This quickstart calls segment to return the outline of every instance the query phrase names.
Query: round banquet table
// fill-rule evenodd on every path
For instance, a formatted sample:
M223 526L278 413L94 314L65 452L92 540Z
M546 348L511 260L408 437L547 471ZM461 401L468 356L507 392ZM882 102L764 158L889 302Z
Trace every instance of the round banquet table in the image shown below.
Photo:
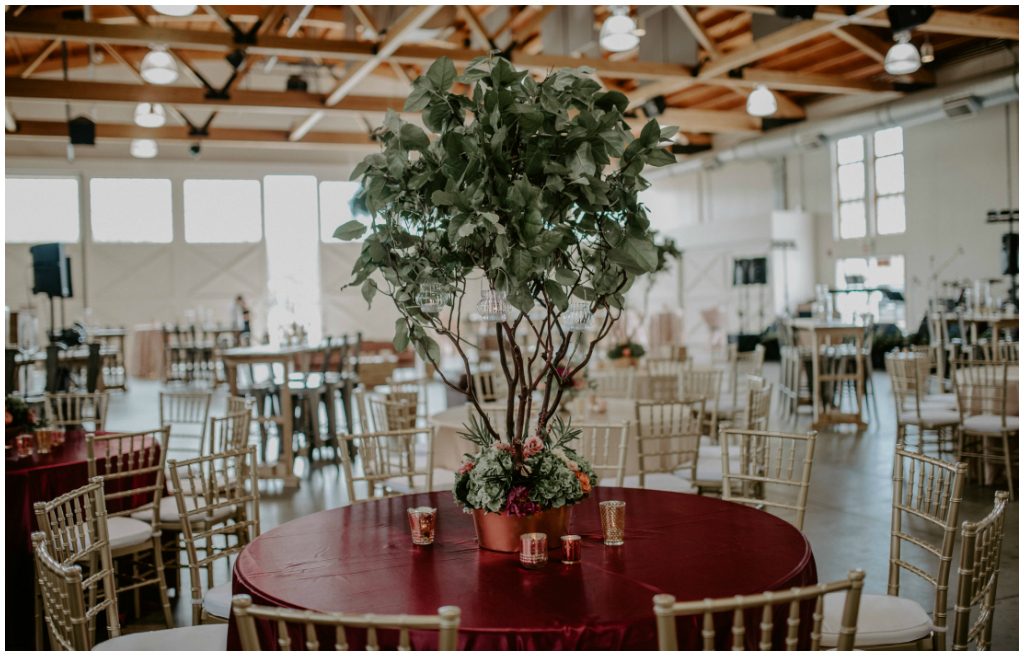
M249 594L257 604L318 611L387 614L435 614L440 605L457 605L461 610L460 649L657 649L652 597L661 592L673 594L681 601L785 589L818 582L810 544L795 527L762 511L721 500L686 494L623 488L595 488L595 494L575 507L572 530L583 537L582 564L562 565L554 550L546 567L537 571L520 568L517 555L478 550L472 520L455 505L449 493L423 493L368 502L316 513L282 525L258 537L238 556L233 575L233 593ZM626 535L623 547L605 547L601 540L597 503L610 498L626 501ZM430 547L411 545L405 508L429 504L438 508L437 541ZM679 620L680 649L700 648L699 618ZM412 632L411 639L415 649L436 649L436 633ZM263 645L273 644L276 628L270 622L258 624ZM232 617L227 649L241 647ZM348 635L352 648L360 650L364 635ZM782 608L778 639L781 647L786 624ZM809 622L802 622L803 639L809 639ZM730 615L721 618L727 635Z
M5 459L6 585L6 604L5 619L7 627L30 627L34 624L33 591L34 562L30 534L37 529L33 506L37 502L49 501L88 483L87 449L84 431L68 431L63 445L52 448L49 454L37 454L21 459ZM144 477L115 479L106 484L109 492L152 484L153 474ZM8 649L32 649L32 631L8 631L6 645ZM141 505L146 499L123 498L108 501L108 510L120 510L131 505ZM96 444L98 466L102 469L106 454L106 443Z

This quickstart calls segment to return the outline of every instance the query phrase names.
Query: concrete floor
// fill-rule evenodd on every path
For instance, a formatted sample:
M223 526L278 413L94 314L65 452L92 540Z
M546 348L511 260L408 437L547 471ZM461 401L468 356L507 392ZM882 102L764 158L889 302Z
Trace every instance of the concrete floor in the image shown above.
M819 581L843 579L850 568L862 568L867 574L865 593L886 593L892 489L891 471L895 437L895 421L888 381L883 374L875 373L879 409L865 432L822 432L817 443L805 528L816 558ZM279 483L270 482L261 487L261 515L263 531L298 517L348 503L339 467L329 464L309 466L302 458L296 464L296 471L303 479L299 490L283 490ZM1015 501L1008 509L994 625L993 649L1009 650L1018 648L1018 570L1019 524L1018 505ZM157 425L158 383L132 380L127 393L112 393L108 429L144 429ZM967 489L960 516L961 520L978 520L991 510L994 488L970 484ZM932 607L933 597L929 587L911 574L903 574L901 595L917 600L926 610ZM187 599L174 602L178 625L191 624L191 611ZM947 613L952 621L959 547L953 558ZM431 393L431 411L442 410L446 394L440 384ZM811 421L809 415L803 415L796 424L776 425L780 429L805 430ZM223 390L218 391L211 414L223 412L226 396ZM777 366L766 364L766 378L777 380ZM145 621L158 620L158 616L146 616Z

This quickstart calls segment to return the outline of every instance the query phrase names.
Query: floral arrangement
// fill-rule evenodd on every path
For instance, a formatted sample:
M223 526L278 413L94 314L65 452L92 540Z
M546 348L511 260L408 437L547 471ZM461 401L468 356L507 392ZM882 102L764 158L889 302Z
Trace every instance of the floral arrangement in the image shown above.
M31 409L22 397L15 395L8 395L5 399L5 429L9 432L24 432L31 431L44 424L37 417L35 411Z
M472 416L467 431L463 436L482 447L476 455L465 455L464 463L456 474L453 492L456 502L468 512L479 509L515 517L524 517L549 509L575 504L586 498L597 481L597 476L588 462L568 445L580 435L580 430L556 417L543 432L535 434L518 444L493 439L479 420Z
M645 355L646 352L642 345L634 342L626 342L614 345L608 352L608 358L612 360L623 358L639 358Z

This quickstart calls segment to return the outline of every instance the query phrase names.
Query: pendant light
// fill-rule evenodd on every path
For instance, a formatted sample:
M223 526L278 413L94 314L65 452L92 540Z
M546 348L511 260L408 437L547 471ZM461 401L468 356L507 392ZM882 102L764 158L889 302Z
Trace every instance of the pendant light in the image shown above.
M177 4L173 5L150 5L157 12L164 15L174 17L185 17L194 13L198 6L194 4Z
M145 55L141 63L140 74L145 81L152 84L163 85L170 84L176 81L179 75L177 65L172 55L162 46L155 46Z
M757 84L752 92L747 96L746 110L749 115L756 117L766 117L775 114L778 108L777 100L772 91L768 89L765 85Z
M148 159L156 157L158 153L158 149L157 142L152 139L133 139L130 144L130 153L133 157L143 159Z
M934 48L930 41L926 38L920 49L920 57L922 65L934 62L935 58L934 52Z
M134 114L134 121L139 127L154 128L158 128L163 126L166 122L166 114L164 108L158 103L154 103L142 102L137 105Z
M885 71L891 75L905 75L914 73L921 68L921 56L917 49L910 41L910 31L903 31L895 35L896 43L890 48L885 57L884 64Z
M622 52L632 50L638 46L641 33L638 29L635 20L629 15L627 6L610 6L611 15L606 18L600 30L599 43L603 49L612 52Z

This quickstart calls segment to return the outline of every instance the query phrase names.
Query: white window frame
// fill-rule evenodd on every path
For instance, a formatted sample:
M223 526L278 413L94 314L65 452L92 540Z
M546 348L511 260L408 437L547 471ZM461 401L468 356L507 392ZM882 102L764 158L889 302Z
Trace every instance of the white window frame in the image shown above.
M894 127L898 127L902 130L902 126L890 126L860 134L848 135L842 138L860 136L864 143L865 194L863 200L865 207L865 235L861 237L841 237L840 210L841 205L839 183L838 138L831 145L831 168L833 212L833 237L835 241L847 242L881 236L886 237L906 234L908 224L909 210L906 179L907 168L905 130L904 135L903 147L899 153L903 157L904 173L903 191L892 194L879 195L876 188L875 164L877 160L874 139L875 133ZM881 197L890 197L902 195L904 204L904 228L903 232L878 233L878 202Z

